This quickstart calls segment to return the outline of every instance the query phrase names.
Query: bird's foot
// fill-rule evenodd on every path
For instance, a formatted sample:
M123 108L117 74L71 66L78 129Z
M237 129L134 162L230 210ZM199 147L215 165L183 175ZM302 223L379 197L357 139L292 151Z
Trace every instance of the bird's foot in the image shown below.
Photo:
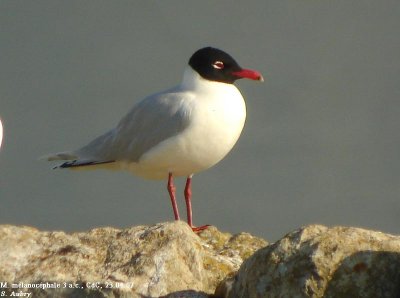
M191 227L193 231L193 232L198 233L208 228L210 225L204 225L202 226L197 227L191 226Z

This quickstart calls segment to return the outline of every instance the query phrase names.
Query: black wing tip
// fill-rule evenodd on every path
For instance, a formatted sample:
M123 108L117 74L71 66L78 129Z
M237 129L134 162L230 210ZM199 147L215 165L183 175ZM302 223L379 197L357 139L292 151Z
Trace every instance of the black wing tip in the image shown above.
M99 165L104 164L116 162L114 160L108 161L97 161L79 162L78 160L74 160L72 161L64 162L63 164L56 166L52 169L63 168L72 168L90 166Z
M72 161L65 162L62 164L58 165L52 168L54 169L63 168L67 168L77 166L76 164L77 160Z

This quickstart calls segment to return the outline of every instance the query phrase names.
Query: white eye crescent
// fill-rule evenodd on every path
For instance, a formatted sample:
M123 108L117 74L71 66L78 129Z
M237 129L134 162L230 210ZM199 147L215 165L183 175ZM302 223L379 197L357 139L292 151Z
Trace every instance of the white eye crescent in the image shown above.
M220 61L216 61L212 64L213 68L218 69L223 69L224 67L224 63Z

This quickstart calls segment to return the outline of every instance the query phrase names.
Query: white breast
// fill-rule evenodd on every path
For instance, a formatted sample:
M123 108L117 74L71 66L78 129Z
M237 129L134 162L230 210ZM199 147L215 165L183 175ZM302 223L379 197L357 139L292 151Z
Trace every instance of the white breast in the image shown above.
M211 167L220 161L232 148L238 139L245 123L246 109L244 100L239 90L232 84L213 82L203 79L189 68L185 73L182 88L191 93L186 104L192 113L190 126L179 134L162 142L144 154L138 163L128 164L123 166L137 175L153 179L164 179L170 171L176 176L188 176Z

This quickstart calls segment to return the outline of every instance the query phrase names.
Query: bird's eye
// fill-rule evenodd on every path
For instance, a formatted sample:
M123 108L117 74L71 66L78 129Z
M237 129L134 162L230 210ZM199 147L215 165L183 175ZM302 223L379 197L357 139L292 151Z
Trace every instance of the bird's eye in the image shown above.
M220 61L216 61L212 64L213 68L218 69L223 69L224 67L224 63Z

